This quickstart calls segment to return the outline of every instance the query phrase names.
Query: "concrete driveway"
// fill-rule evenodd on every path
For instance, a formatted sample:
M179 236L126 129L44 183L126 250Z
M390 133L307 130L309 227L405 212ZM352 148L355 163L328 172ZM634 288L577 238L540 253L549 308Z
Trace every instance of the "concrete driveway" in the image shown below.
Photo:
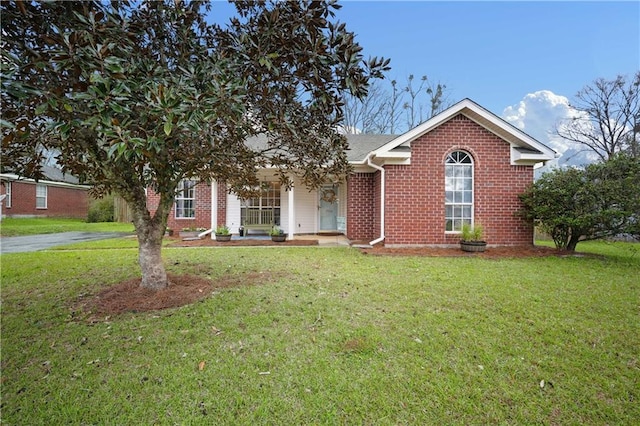
M128 233L102 232L103 233L85 232L63 232L65 233L43 234L27 236L9 237L4 237L0 238L0 253L7 253L30 252L41 250L56 246L80 242L90 241L121 237L132 234Z

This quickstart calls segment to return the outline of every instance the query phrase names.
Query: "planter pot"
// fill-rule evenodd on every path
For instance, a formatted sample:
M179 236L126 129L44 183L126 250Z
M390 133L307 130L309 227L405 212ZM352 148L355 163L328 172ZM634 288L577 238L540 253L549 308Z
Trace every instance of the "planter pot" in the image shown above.
M222 235L224 234L215 234L215 237L216 241L223 242L227 242L231 240L232 235L230 234Z
M271 237L272 241L277 242L282 242L286 241L286 235L272 235Z
M487 243L484 241L460 241L461 249L466 252L484 252L486 249Z

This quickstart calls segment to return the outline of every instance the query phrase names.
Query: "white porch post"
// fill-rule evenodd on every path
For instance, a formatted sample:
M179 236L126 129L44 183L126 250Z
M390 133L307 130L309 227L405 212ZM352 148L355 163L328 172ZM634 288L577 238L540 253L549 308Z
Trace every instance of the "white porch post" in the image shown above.
M292 186L288 191L288 239L292 240L294 238L295 220L294 197L294 187Z
M217 181L213 180L211 184L211 231L210 235L211 239L215 239L215 231L217 227L217 206L218 202L217 197Z

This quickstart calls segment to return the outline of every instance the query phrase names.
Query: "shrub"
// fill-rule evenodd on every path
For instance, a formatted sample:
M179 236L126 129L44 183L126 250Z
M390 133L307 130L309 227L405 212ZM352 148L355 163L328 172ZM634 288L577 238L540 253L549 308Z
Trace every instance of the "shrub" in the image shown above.
M102 222L114 222L114 197L109 195L102 198L97 199L93 199L90 203L88 213L87 222L91 223Z
M605 162L591 164L583 168L555 169L544 174L519 197L524 205L520 215L534 224L541 231L551 236L557 248L574 252L578 242L623 235L637 238L640 234L640 162L635 158L625 155L618 155Z

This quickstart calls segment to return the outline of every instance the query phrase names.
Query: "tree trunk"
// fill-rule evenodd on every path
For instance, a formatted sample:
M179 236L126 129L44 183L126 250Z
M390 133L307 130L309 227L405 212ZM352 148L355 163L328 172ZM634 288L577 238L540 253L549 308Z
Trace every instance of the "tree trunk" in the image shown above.
M131 196L129 203L133 211L133 222L135 227L138 240L139 250L139 263L142 275L141 287L155 291L164 289L169 285L161 254L163 236L165 231L167 218L173 199L165 194L161 194L161 199L155 213L152 218L146 206L146 197L143 191L139 191Z
M141 268L142 276L141 287L153 290L160 290L168 287L168 280L161 256L162 240L158 240L150 238L145 241L139 241L139 264Z
M568 243L566 247L566 250L570 252L575 252L577 244L578 244L579 240L579 236L571 236Z

